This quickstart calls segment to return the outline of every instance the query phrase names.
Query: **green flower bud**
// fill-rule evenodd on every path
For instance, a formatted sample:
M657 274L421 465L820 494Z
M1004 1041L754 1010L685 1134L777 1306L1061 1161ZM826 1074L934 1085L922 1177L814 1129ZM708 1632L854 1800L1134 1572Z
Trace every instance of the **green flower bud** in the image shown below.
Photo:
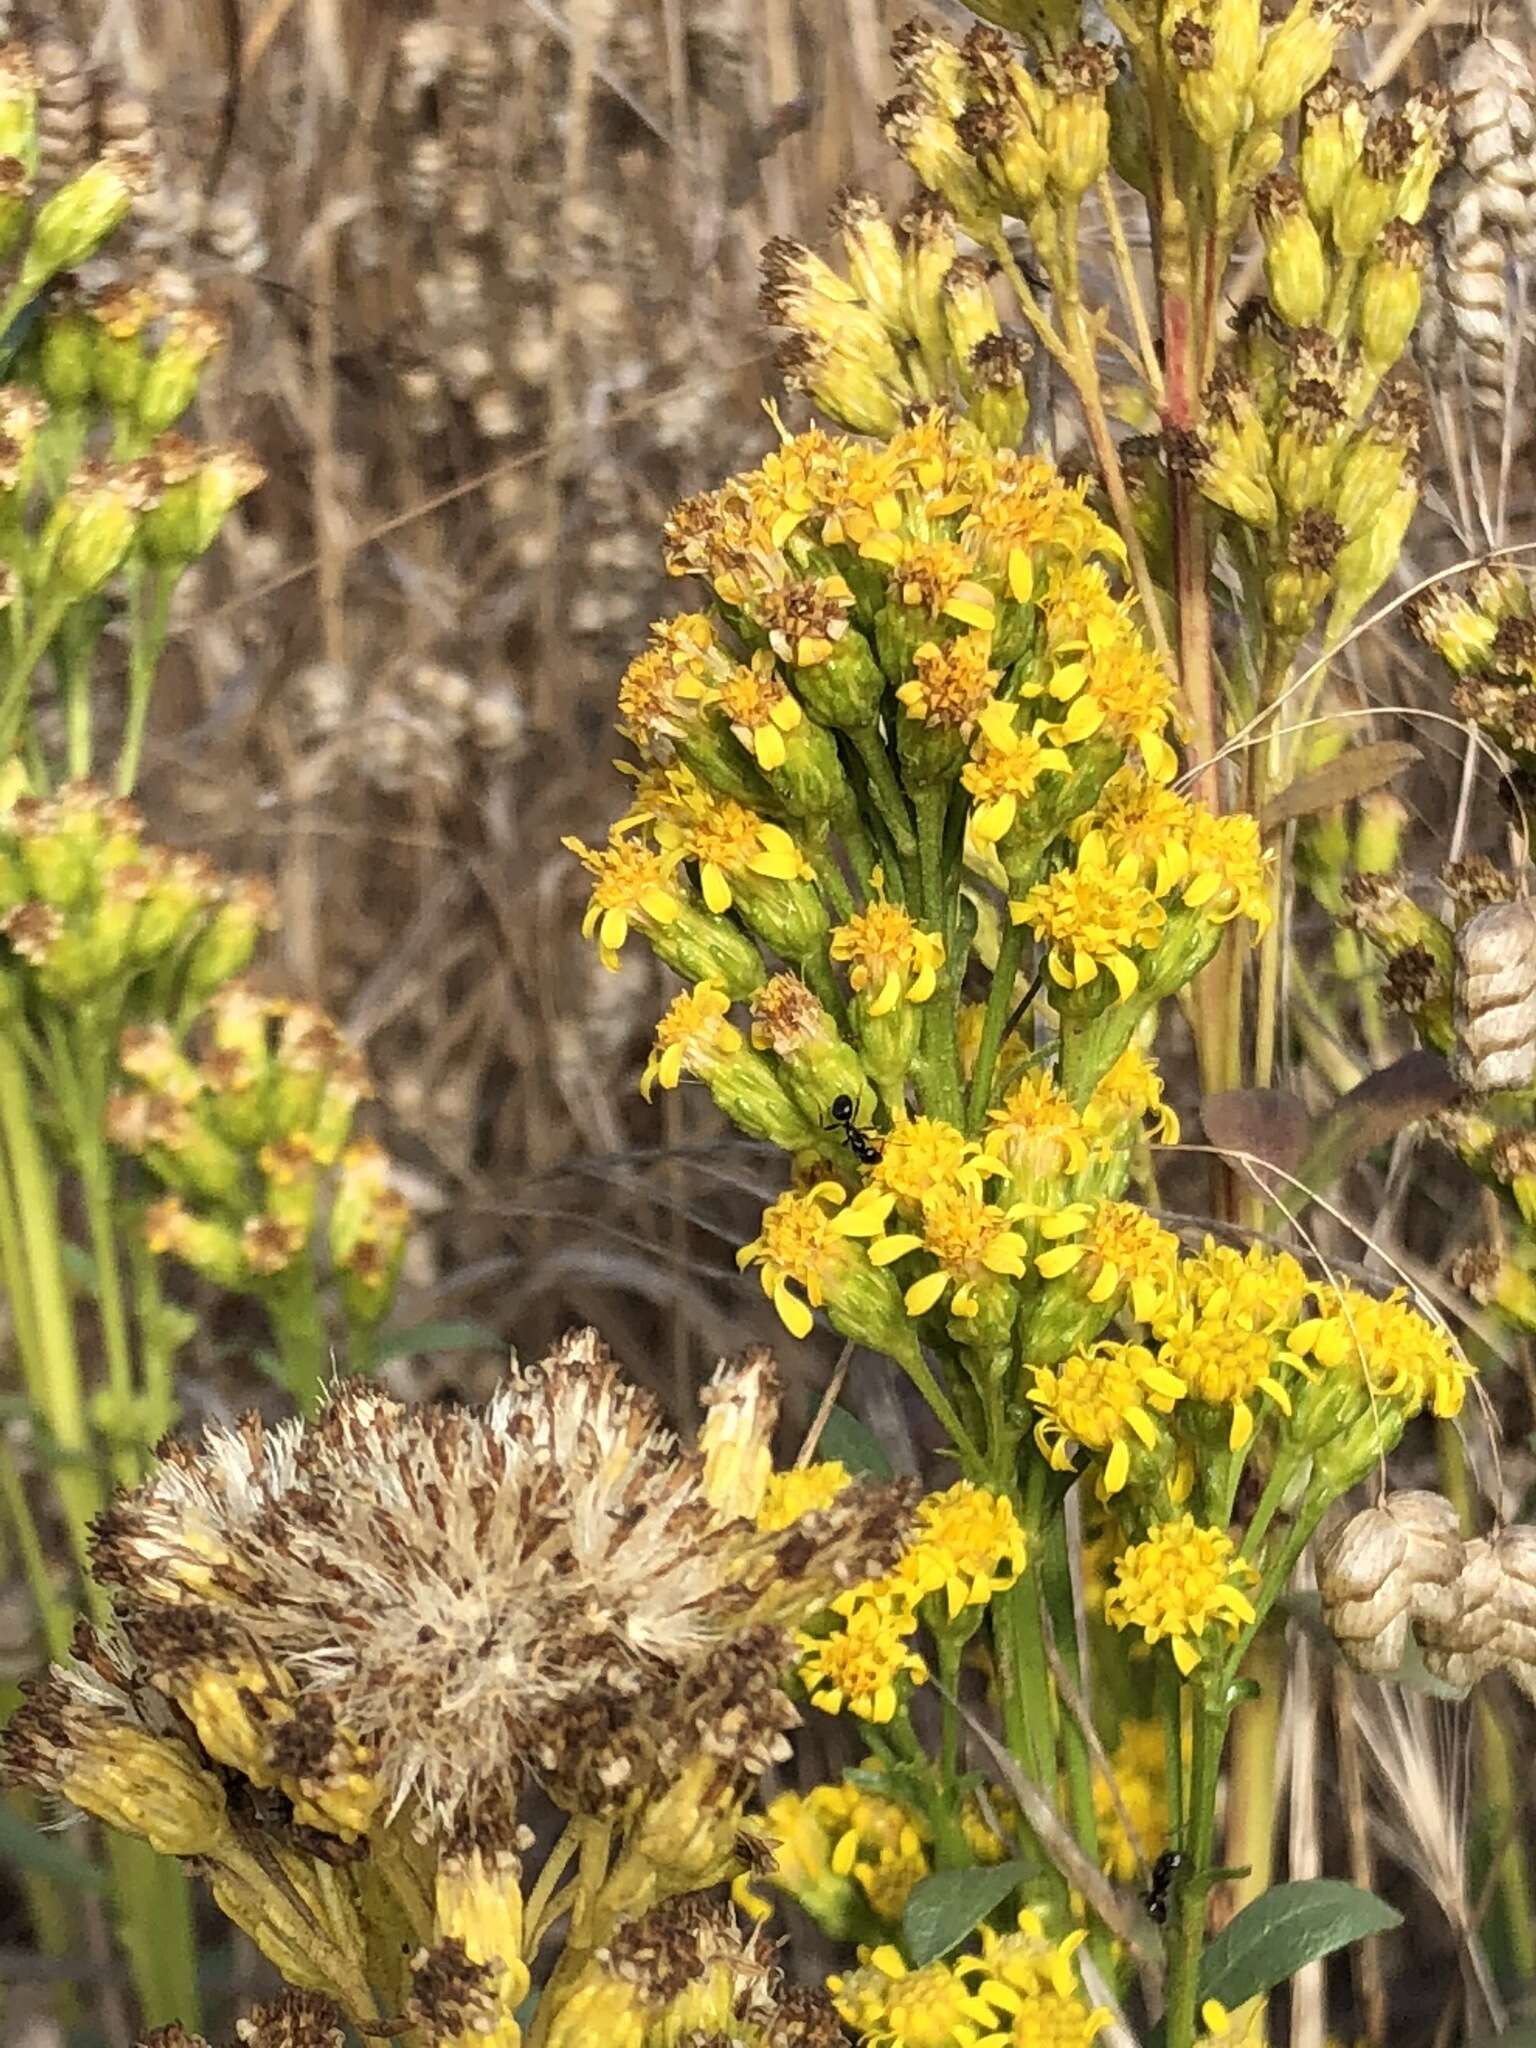
M1327 505L1332 495L1334 470L1347 426L1345 407L1337 386L1321 377L1297 377L1285 399L1275 442L1273 472L1280 503L1291 516Z
M1263 241L1265 270L1272 302L1283 318L1296 327L1310 326L1321 318L1328 299L1331 279L1319 232L1308 214L1299 182L1288 173L1276 172L1262 182L1255 193L1255 207Z
M721 1060L707 1076L707 1085L715 1102L735 1126L749 1136L793 1153L817 1142L817 1130L791 1098L768 1059L746 1048Z
M252 452L242 444L218 445L199 449L176 434L160 435L152 451L165 485L159 501L147 510L141 526L144 551L151 560L174 568L196 559L212 545L232 508L265 480L265 471Z
M877 197L867 192L846 186L837 196L832 211L832 225L842 241L852 286L894 340L904 339L910 329L906 311L903 257L895 234Z
M734 906L748 928L769 950L798 966L824 955L829 929L826 907L814 882L762 876L747 870L732 875L731 888Z
M972 352L960 378L968 398L968 414L993 448L1010 449L1021 446L1030 416L1026 368L1033 349L1025 336L1017 333L1004 333L984 339Z
M1355 15L1353 0L1296 0L1289 13L1267 36L1252 91L1253 116L1260 125L1274 126L1296 112L1305 96L1316 86L1329 69L1341 30Z
M909 90L900 93L880 110L881 125L887 139L927 187L943 197L966 232L983 244L991 244L1000 227L1000 207L977 163L962 144L953 118L919 92Z
M182 972L183 1004L189 1008L199 1005L214 991L245 971L252 957L259 934L275 926L275 900L270 885L256 877L228 883L223 900L188 954Z
M1336 595L1327 621L1330 640L1341 636L1366 602L1378 591L1396 563L1419 497L1417 478L1407 474L1372 525L1340 550L1334 572Z
M227 341L227 323L210 309L194 306L172 314L164 343L145 370L137 395L137 418L142 431L151 438L172 427L194 399L207 361Z
M1365 257L1390 219L1400 213L1400 185L1415 155L1414 134L1404 114L1380 115L1367 126L1359 159L1342 178L1333 213L1332 232L1336 248L1347 258Z
M828 1013L813 992L794 974L773 975L754 996L751 1006L753 1046L776 1059L783 1084L813 1129L820 1130L830 1122L831 1105L844 1095L855 1104L855 1121L866 1121L873 1112L865 1071L855 1051L842 1038Z
M144 1215L144 1237L148 1250L156 1256L173 1255L212 1283L232 1291L247 1291L251 1282L251 1271L239 1234L228 1224L192 1215L174 1195L152 1205Z
M39 383L50 405L66 413L85 404L93 394L94 328L77 291L65 280L47 294L39 330Z
M1339 466L1334 509L1350 542L1360 537L1381 516L1407 476L1412 473L1426 419L1424 400L1408 380L1398 379L1387 387L1366 429L1346 449Z
M160 471L153 462L137 462L113 467L91 464L79 471L49 517L41 536L40 561L44 585L64 603L76 603L100 591L122 564L138 532L144 510L155 502L160 490Z
M17 283L16 292L31 295L62 270L74 269L91 256L126 217L135 196L148 189L152 173L150 161L140 151L112 143L95 163L58 190L37 212Z
M32 179L25 166L17 157L0 155L0 258L8 256L22 232L32 191Z
M671 922L657 923L645 932L658 958L689 982L718 979L735 1001L749 1001L768 975L755 944L727 919L710 916L695 904L683 902Z
M92 363L95 391L114 413L130 413L142 384L146 366L144 342L145 329L164 311L160 299L144 284L127 281L106 287L89 301L87 315L92 331Z
M1278 632L1298 638L1307 633L1328 593L1343 540L1343 530L1332 514L1313 507L1297 517L1288 536L1284 561L1271 573L1266 590L1267 614Z
M1208 148L1218 149L1228 145L1242 123L1243 95L1232 91L1216 66L1216 40L1211 26L1191 13L1178 17L1167 39L1173 61L1181 111L1190 128Z
M944 281L956 257L956 221L946 202L931 192L921 192L901 218L902 305L905 327L916 340L928 375L936 380L942 377L945 360L946 341L942 295Z
M1001 325L988 280L985 263L973 258L961 258L951 266L945 280L942 297L943 316L950 354L957 365L967 366L974 349L986 339L1001 335Z
M1041 138L1046 154L1049 181L1059 196L1077 201L1107 169L1110 126L1105 94L1117 70L1112 52L1102 45L1084 42L1071 46L1049 70L1049 91L1041 123Z

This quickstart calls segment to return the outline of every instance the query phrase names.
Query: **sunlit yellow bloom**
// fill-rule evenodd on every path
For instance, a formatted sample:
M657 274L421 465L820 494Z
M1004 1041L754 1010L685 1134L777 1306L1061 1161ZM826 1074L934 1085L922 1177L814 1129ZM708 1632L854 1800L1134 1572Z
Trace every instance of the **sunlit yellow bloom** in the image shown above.
M855 601L846 580L837 575L786 583L756 596L753 607L757 619L768 634L771 650L793 668L816 667L828 660L848 630Z
M675 921L682 901L674 876L677 855L650 847L637 837L614 837L606 849L593 849L569 835L561 843L578 857L595 879L582 927L583 937L596 935L603 964L613 970L632 924L645 931Z
M944 958L943 938L919 926L904 907L878 896L831 933L830 957L849 966L849 983L856 994L865 997L870 1016L888 1015L901 1000L920 1005L933 995Z
M981 1930L982 1954L964 1959L956 1968L968 1977L976 1994L992 2008L997 2032L981 2037L987 2048L1086 2048L1110 2021L1108 2009L1089 2007L1082 1997L1075 1957L1086 1938L1086 1929L1074 1929L1063 1941L1051 1941L1038 1913L1026 1908L1019 1914L1016 1931L1000 1935L988 1927Z
M925 1252L936 1261L934 1268L907 1286L904 1298L908 1314L916 1319L932 1310L951 1289L950 1313L965 1320L980 1314L980 1292L995 1278L1021 1278L1027 1269L1028 1243L1012 1226L1023 1211L1022 1203L1004 1208L987 1202L973 1184L937 1188L924 1203L917 1229L883 1235L870 1245L871 1262L884 1266L912 1252Z
M909 716L933 727L941 727L969 737L981 713L989 703L1000 673L990 666L990 641L984 633L972 632L940 643L926 642L916 648L913 655L914 676L899 686L895 694Z
M941 1119L920 1116L895 1126L884 1137L879 1162L869 1169L869 1185L893 1196L898 1204L907 1209L917 1209L940 1188L957 1186L968 1180L974 1182L997 1170L993 1163L981 1156L979 1148L954 1126Z
M1116 1562L1116 1582L1105 1597L1105 1616L1121 1629L1139 1629L1148 1645L1167 1639L1179 1671L1187 1677L1211 1648L1213 1636L1222 1630L1232 1637L1257 1617L1242 1587L1257 1581L1257 1572L1239 1556L1225 1531L1198 1525L1188 1513L1177 1519L1152 1526L1145 1541L1130 1546Z
M1236 813L1219 817L1197 804L1191 810L1189 841L1189 877L1182 889L1183 903L1219 924L1243 915L1251 919L1262 934L1272 917L1268 886L1268 862L1263 852L1258 821L1248 814Z
M1166 1104L1161 1078L1154 1063L1134 1044L1127 1048L1099 1081L1083 1112L1084 1125L1095 1140L1117 1145L1123 1141L1127 1125L1139 1125L1145 1118L1152 1118L1151 1137L1162 1144L1177 1144L1180 1127L1176 1113Z
M757 1527L764 1532L777 1532L790 1526L807 1513L829 1505L850 1482L850 1474L840 1461L828 1460L771 1473L756 1518Z
M980 2048L997 2040L994 2009L970 1989L964 1976L944 1960L914 1970L910 1968L894 1945L883 1945L868 1953L859 1969L827 1980L839 2013L855 2030L866 2048Z
M877 531L860 545L859 555L889 567L899 601L936 619L944 616L988 635L995 625L994 596L975 577L972 557L953 541L906 538L899 534Z
M760 767L770 774L783 766L786 758L785 735L795 730L803 720L801 705L784 684L769 653L759 649L748 665L736 664L713 685L709 700L727 720L736 739L755 757Z
M1095 1769L1093 1793L1102 1866L1109 1876L1127 1885L1166 1848L1169 1839L1167 1787L1167 1737L1161 1720L1129 1720L1121 1723L1120 1738L1109 1759L1115 1787L1113 1793L1102 1771Z
M1078 1445L1104 1460L1103 1491L1107 1497L1123 1489L1129 1475L1132 1438L1153 1451L1160 1441L1156 1416L1169 1414L1185 1390L1180 1378L1160 1366L1146 1346L1107 1341L1068 1357L1055 1368L1034 1367L1030 1398L1042 1414L1035 1430L1036 1443L1055 1471L1073 1470L1072 1449Z
M1426 1406L1443 1419L1460 1413L1473 1370L1447 1334L1412 1307L1402 1289L1383 1300L1351 1287L1317 1286L1313 1291L1316 1313L1292 1331L1288 1350L1299 1358L1331 1370L1349 1366L1360 1370L1374 1395L1396 1402L1410 1417Z
M1088 1160L1088 1141L1084 1119L1061 1091L1048 1070L1042 1067L1020 1077L999 1106L990 1112L984 1148L988 1155L1000 1163L1020 1188L1081 1172Z
M1174 1285L1179 1241L1137 1204L1114 1201L1073 1204L1039 1221L1040 1235L1054 1242L1036 1258L1036 1268L1044 1278L1053 1279L1072 1272L1091 1302L1101 1304L1112 1300L1124 1286L1129 1288L1132 1308L1138 1321L1151 1321Z
M1092 553L1119 557L1123 552L1119 537L1087 506L1085 483L1065 483L1057 470L1041 458L1001 449L994 456L991 482L975 491L973 507L962 523L962 536L991 573L1005 575L1011 595L1019 602L1029 602L1050 584L1037 568L1037 558L1048 556L1059 562L1079 563Z
M1092 814L1092 827L1103 834L1109 859L1115 863L1127 856L1135 858L1139 872L1157 897L1165 897L1189 875L1192 805L1173 790L1152 781L1137 770L1127 768L1113 776L1103 790Z
M913 1887L929 1870L927 1827L897 1803L860 1788L842 1783L817 1785L806 1794L783 1792L767 1806L762 1832L774 1850L773 1883L814 1911L826 1908L837 1889L852 1881L879 1919L898 1922Z
M733 906L731 880L748 874L788 882L813 880L813 871L793 837L782 827L765 820L747 806L705 787L687 769L678 767L639 780L635 804L617 829L623 830L636 821L653 821L657 845L679 858L698 862L700 890L708 910L721 916Z
M1032 888L1023 901L1009 904L1013 922L1027 924L1042 942L1049 942L1048 969L1053 980L1066 989L1086 989L1102 969L1112 975L1122 1001L1137 993L1140 969L1130 950L1154 946L1166 923L1164 910L1140 880L1138 864L1129 856L1112 863L1102 834L1090 831L1078 848L1076 863Z
M974 837L985 844L997 843L1013 829L1021 806L1030 803L1045 775L1069 775L1073 764L1062 748L1055 728L1023 723L1024 708L1016 699L987 704L978 715L971 759L960 772L962 785L974 801L969 826Z
M655 1043L640 1080L641 1094L648 1099L656 1080L665 1088L676 1088L685 1072L704 1079L722 1062L743 1049L743 1034L729 1021L730 999L720 982L707 980L675 998L658 1023Z
M1207 1239L1201 1254L1180 1260L1174 1287L1154 1319L1154 1333L1161 1339L1160 1362L1186 1382L1190 1398L1232 1410L1228 1447L1243 1450L1255 1428L1248 1400L1261 1391L1287 1417L1293 1408L1290 1391L1274 1370L1284 1339L1301 1312L1308 1281L1298 1262L1287 1253L1270 1253L1255 1245L1242 1252Z
M1024 1532L1007 1497L961 1480L943 1493L928 1496L919 1504L917 1534L889 1576L881 1582L881 1590L906 1599L912 1606L929 1597L939 1599L950 1622L967 1607L985 1607L995 1595L1012 1586L1026 1565L1027 1547Z
M833 1715L845 1708L855 1716L881 1725L895 1716L903 1680L922 1685L927 1676L927 1666L907 1641L917 1629L917 1618L904 1605L887 1599L856 1595L838 1603L839 1625L824 1636L801 1632L797 1637L798 1673L813 1705Z
M804 1339L813 1325L811 1309L824 1306L830 1288L835 1288L865 1256L852 1239L865 1233L868 1226L845 1207L845 1191L835 1183L820 1182L804 1193L786 1192L764 1211L759 1236L736 1254L739 1268L758 1264L763 1289L792 1335Z
M619 728L645 755L652 755L657 739L676 739L686 732L697 718L708 687L712 656L724 662L728 659L716 643L713 624L704 614L684 614L651 626L652 644L632 661L621 680L618 693Z

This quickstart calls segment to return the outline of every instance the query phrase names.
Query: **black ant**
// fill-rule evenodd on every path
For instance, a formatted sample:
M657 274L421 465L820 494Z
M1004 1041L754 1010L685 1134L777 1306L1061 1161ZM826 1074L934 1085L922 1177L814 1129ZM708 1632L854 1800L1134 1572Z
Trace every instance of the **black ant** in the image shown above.
M1182 1853L1174 1850L1166 1850L1158 1856L1152 1868L1149 1887L1143 1896L1143 1902L1150 1918L1158 1925L1165 1924L1168 1914L1173 1884L1186 1859Z
M853 1096L841 1093L830 1104L831 1127L840 1131L856 1161L867 1168L879 1162L881 1154L880 1147L874 1135L858 1126L855 1120L857 1106Z

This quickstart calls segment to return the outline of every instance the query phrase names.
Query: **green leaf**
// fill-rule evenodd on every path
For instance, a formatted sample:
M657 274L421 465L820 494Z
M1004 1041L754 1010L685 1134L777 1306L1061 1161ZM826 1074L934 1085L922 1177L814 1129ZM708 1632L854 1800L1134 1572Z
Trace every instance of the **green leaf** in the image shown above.
M107 1883L105 1874L73 1849L64 1846L58 1835L42 1832L4 1804L0 1806L0 1863L10 1869L26 1872L73 1890L102 1891Z
M1030 1866L1019 1859L995 1865L937 1872L921 1880L910 1893L903 1916L903 1942L910 1963L916 1969L943 1956L965 1939L1030 1873Z
M408 1356L483 1349L504 1350L505 1342L498 1332L483 1324L472 1321L439 1320L383 1330L376 1340L375 1355L379 1364Z
M1403 1916L1375 1895L1340 1880L1318 1879L1284 1883L1268 1890L1239 1913L1205 1950L1199 1993L1232 2009L1288 1980L1305 1965L1364 1938L1399 1926Z
M888 1480L894 1474L891 1462L876 1438L866 1425L842 1407L834 1405L828 1416L817 1445L818 1459L840 1461L852 1475Z

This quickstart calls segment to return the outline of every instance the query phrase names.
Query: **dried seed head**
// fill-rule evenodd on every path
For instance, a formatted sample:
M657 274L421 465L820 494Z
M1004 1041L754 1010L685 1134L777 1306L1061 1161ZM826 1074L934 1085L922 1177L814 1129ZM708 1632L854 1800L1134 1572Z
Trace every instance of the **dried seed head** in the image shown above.
M1455 935L1456 963L1453 983L1454 1019L1457 1038L1456 1072L1466 1085L1481 1093L1526 1086L1536 1074L1536 906L1518 900L1488 904L1465 921Z
M1469 914L1496 903L1507 903L1514 900L1516 886L1513 877L1500 870L1485 855L1470 855L1447 865L1441 876L1442 885L1462 914Z
M1353 1667L1379 1677L1401 1665L1410 1623L1422 1615L1443 1616L1462 1560L1462 1545L1455 1510L1447 1500L1435 1494L1404 1492L1356 1515L1334 1537L1318 1561L1318 1580L1326 1623Z
M1450 1586L1445 1604L1414 1619L1414 1631L1431 1674L1456 1687L1467 1687L1497 1667L1504 1616L1500 1603L1503 1574L1495 1549L1483 1538L1475 1538L1464 1544L1461 1568Z

